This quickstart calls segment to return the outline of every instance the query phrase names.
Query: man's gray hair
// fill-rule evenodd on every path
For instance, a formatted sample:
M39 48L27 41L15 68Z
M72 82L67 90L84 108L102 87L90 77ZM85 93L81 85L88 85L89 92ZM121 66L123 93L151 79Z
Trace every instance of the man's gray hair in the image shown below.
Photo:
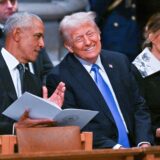
M94 12L88 11L90 12L80 12L74 13L70 15L65 16L60 23L59 30L61 34L63 39L65 40L69 39L70 34L70 30L79 26L82 24L86 23L90 23L96 26L95 20L96 16L95 12Z
M40 17L34 14L26 12L19 12L15 13L8 18L4 26L4 33L6 34L10 33L14 29L18 27L27 27L32 26L33 19L36 19L42 22L43 23Z

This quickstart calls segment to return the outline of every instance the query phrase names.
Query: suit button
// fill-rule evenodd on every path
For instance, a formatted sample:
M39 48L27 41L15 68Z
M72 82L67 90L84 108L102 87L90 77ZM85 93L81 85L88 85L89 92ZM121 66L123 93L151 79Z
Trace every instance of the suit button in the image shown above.
M119 25L119 23L115 22L113 24L114 27L118 27Z

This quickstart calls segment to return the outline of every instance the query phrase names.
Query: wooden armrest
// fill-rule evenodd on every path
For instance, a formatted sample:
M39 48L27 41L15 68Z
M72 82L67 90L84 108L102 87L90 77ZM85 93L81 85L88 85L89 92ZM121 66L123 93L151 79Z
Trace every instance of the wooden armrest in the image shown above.
M10 154L14 153L15 145L17 143L16 136L14 135L1 135L0 138L1 154Z
M85 150L92 150L93 140L93 133L91 132L82 132L81 134L81 138L82 148Z

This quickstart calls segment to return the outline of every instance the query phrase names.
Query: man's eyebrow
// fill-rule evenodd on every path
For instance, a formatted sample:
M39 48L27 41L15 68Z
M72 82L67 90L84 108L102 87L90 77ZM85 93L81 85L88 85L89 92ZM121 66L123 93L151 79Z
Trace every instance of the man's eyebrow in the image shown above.
M42 33L36 33L33 35L37 36L36 35L40 36L44 36L44 34Z
M6 3L8 1L6 0L0 0L0 3ZM17 0L9 0L13 5L16 1Z

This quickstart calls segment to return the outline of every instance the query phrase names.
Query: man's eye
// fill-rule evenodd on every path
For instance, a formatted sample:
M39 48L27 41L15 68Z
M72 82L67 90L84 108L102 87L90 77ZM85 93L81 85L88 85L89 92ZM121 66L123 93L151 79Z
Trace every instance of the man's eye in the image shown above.
M39 39L42 37L44 37L40 34L37 34L33 36L36 38Z
M83 38L82 37L78 37L73 41L78 42L82 42L83 40Z
M11 0L9 1L13 4L15 4L16 0Z
M76 39L77 42L81 42L82 40L82 38L80 38Z
M0 0L0 4L4 4L8 2L6 1L10 1L10 2L12 5L15 4L16 0Z
M91 32L86 35L90 37L95 35L95 32Z

